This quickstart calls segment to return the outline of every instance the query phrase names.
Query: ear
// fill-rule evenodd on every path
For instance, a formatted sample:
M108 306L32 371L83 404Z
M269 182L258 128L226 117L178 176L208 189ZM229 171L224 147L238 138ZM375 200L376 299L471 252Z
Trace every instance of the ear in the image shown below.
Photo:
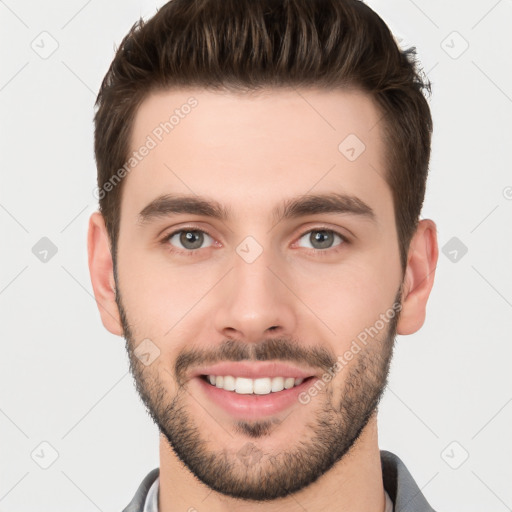
M113 334L123 336L123 330L118 309L115 299L115 284L113 272L113 262L110 249L108 235L103 217L101 213L97 211L92 214L89 220L88 241L88 262L91 279L95 297L104 327Z
M397 333L401 335L411 334L419 330L424 323L426 314L426 305L433 285L438 257L438 248L436 226L432 220L424 219L419 222L418 227L411 241L408 253L408 260L404 280L402 299L402 308L397 326Z

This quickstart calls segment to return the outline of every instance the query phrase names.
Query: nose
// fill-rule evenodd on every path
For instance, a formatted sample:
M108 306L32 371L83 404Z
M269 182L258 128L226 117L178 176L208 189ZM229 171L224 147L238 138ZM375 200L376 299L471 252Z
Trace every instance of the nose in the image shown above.
M251 262L246 261L235 253L232 262L233 267L224 280L217 299L215 314L215 328L225 337L232 337L249 342L257 342L269 337L268 335L292 336L297 326L297 300L286 284L290 279L287 275L284 263L270 257L270 250L264 250L256 260Z

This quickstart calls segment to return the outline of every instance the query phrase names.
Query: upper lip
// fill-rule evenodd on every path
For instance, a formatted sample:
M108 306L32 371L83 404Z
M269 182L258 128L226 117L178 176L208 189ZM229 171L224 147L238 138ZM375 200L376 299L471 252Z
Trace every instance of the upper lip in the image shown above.
M192 372L191 377L197 377L203 375L213 375L241 377L254 379L266 377L283 377L306 378L316 375L313 370L302 369L285 363L275 362L221 362L214 365L199 367Z

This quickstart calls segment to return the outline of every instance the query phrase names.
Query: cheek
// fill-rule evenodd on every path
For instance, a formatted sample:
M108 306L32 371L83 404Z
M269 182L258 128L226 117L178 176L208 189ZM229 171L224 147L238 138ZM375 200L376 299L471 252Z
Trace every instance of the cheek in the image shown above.
M119 264L119 276L123 302L130 320L138 336L160 339L172 339L186 327L187 333L196 328L191 324L191 320L202 314L202 309L209 301L204 299L226 271L219 266L205 265L172 266L160 255L152 257L142 251L133 251Z
M305 323L317 322L316 316L329 328L326 332L330 331L336 344L345 347L363 330L374 325L376 321L392 307L400 281L400 265L393 265L392 269L385 261L395 261L380 254L368 255L358 258L357 262L328 265L302 266L289 274L293 289L297 295L308 307L314 316Z

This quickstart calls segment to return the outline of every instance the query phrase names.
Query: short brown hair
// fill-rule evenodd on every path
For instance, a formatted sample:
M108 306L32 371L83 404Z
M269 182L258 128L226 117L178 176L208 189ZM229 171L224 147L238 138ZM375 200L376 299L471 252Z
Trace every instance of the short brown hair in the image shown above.
M245 92L278 87L357 88L369 94L380 108L382 132L385 143L386 179L392 191L402 270L406 267L409 244L417 226L424 198L430 155L432 120L424 92L431 93L431 85L418 66L415 48L400 49L384 21L361 0L170 0L147 22L141 19L135 23L122 41L101 86L96 102L94 147L98 173L99 191L127 161L134 118L139 105L152 91L191 86L207 89ZM105 221L115 262L120 217L122 182L99 195L99 206Z

